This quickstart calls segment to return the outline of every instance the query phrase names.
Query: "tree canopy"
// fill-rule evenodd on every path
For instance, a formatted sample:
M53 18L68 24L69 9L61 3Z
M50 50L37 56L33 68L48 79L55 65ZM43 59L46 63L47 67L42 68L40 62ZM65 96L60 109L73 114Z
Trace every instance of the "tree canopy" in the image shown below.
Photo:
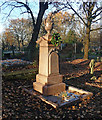
M60 5L61 8L65 7L66 9L71 10L75 13L74 14L78 16L79 19L80 17L80 20L85 27L85 31L86 31L85 33L84 44L85 42L84 47L84 59L88 59L89 41L90 43L90 32L93 31L97 30L102 29L102 27L97 28L93 29L92 28L92 24L96 23L97 22L101 19L102 19L102 17L100 17L100 15L102 12L102 7L99 3L99 2L92 1L88 2L90 1L82 2L84 1L80 2L75 2L77 3L73 2L70 2L67 0L66 1L65 3L59 3L61 4L57 3L54 5L57 5L55 6ZM76 8L78 8L78 7L76 7L75 8L75 4L76 6L78 5L79 7L80 8L76 10Z

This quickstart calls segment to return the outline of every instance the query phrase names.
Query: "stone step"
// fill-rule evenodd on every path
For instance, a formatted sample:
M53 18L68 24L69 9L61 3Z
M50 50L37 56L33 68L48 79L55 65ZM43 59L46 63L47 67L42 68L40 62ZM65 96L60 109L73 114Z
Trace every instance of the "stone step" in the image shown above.
M43 94L43 92L44 84L37 82L33 82L33 89Z
M55 95L64 91L65 89L65 83L60 83L52 85L45 85L41 83L37 82L34 82L33 85L34 90L35 90L43 94L44 95Z
M36 77L36 82L39 82L45 85L50 85L55 84L62 83L62 80L63 76L59 74L52 74L48 76L43 75L39 74L37 74Z

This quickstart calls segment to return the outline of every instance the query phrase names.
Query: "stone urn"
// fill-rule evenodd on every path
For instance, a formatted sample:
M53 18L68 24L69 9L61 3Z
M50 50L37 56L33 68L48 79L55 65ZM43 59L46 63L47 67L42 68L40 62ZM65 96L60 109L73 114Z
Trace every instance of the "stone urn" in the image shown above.
M50 13L47 18L46 18L44 22L45 26L45 30L47 31L47 36L50 38L51 38L51 32L53 25L52 17L52 13ZM52 39L48 39L49 42L50 40Z
M51 34L52 27L52 23L47 22L45 28L45 29L47 32L47 34Z

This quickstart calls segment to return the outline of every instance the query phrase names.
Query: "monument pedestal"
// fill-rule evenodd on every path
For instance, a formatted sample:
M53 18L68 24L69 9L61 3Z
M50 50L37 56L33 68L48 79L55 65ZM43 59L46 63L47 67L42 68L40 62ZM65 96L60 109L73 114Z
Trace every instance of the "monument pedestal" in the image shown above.
M39 82L45 85L50 85L57 84L62 82L62 78L63 76L58 74L52 75L52 74L48 76L43 75L39 74L37 74L36 77L36 82Z
M63 79L62 75L59 74L59 59L58 52L55 50L59 48L57 46L57 48L55 47L51 44L49 44L49 36L48 34L40 38L37 42L40 46L39 55L39 74L36 75L36 82L33 83L33 86L34 90L35 90L45 95L53 95L63 92L65 89L65 83L62 83L62 79ZM51 35L50 38L51 40Z
M39 82L34 82L33 85L34 90L35 90L43 94L44 95L55 95L64 91L65 89L65 83L61 83L50 85L45 85Z

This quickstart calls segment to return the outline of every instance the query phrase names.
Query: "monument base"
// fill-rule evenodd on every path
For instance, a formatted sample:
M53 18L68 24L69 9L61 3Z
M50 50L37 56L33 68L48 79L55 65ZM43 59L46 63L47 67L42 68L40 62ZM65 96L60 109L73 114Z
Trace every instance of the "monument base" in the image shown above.
M22 89L32 95L36 96L37 98L41 98L40 99L48 104L52 105L54 108L57 108L65 105L70 106L75 104L76 103L83 101L84 99L88 99L92 97L93 95L93 93L86 91L85 91L81 89L76 88L72 86L69 86L68 89L58 95L50 95L48 96L42 95L36 91L28 88L29 89L25 88ZM66 94L66 98L65 96Z
M65 91L65 83L60 83L52 85L45 85L41 83L37 82L34 82L33 85L33 89L39 92L44 95L55 95L60 93L64 91Z
M43 83L41 84L47 85L51 85L55 84L62 83L63 76L59 74L52 74L48 76L46 76L41 74L37 74L36 77L36 82Z

